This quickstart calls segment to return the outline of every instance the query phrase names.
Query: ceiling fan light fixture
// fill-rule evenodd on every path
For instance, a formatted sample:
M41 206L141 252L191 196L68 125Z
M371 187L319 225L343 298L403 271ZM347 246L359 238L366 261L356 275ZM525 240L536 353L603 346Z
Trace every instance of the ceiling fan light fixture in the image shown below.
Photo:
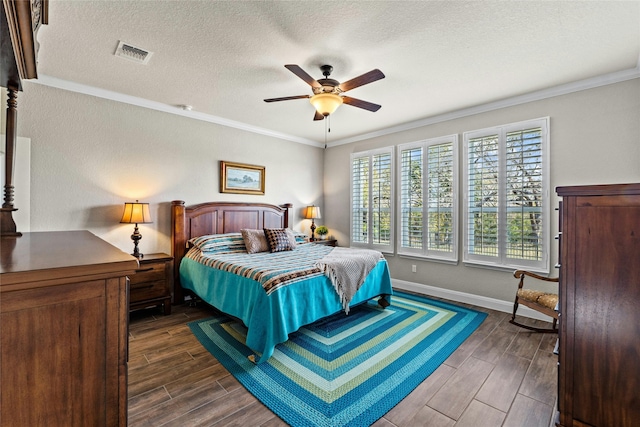
M343 102L342 97L336 94L332 93L322 93L314 95L310 98L310 102L314 107L318 113L322 114L323 116L327 116L334 113L337 109Z

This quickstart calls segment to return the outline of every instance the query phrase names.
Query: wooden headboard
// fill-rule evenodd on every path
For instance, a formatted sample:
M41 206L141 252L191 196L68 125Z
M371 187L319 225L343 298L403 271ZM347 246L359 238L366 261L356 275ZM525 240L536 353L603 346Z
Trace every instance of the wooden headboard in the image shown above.
M171 215L172 231L172 255L174 259L173 273L174 277L174 303L183 303L183 293L179 278L179 269L180 263L187 250L186 246L189 239L204 235L238 232L242 229L285 228L289 227L289 209L293 204L274 205L259 203L225 202L210 202L187 206L183 200L172 201Z

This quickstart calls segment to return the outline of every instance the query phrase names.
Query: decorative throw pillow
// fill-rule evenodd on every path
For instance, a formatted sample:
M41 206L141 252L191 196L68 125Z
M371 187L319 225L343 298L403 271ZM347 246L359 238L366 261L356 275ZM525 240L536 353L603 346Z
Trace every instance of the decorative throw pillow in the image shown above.
M242 229L241 232L247 251L250 254L269 251L269 246L266 239L264 230L254 229Z
M226 233L228 234L205 235L193 238L189 240L190 246L195 246L203 252L210 254L221 253L230 253L245 252L246 250L244 242L241 233Z
M291 248L294 249L296 248L298 242L295 234L293 231L287 228L285 230L288 236L290 243Z
M269 229L265 228L264 231L265 236L270 248L270 252L276 252L292 250L293 249L289 235L285 229Z

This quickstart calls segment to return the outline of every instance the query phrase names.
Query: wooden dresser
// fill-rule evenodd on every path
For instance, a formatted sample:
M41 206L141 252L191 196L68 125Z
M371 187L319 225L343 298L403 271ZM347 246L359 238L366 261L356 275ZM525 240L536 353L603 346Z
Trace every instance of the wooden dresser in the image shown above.
M87 231L25 233L20 237L1 237L0 300L0 426L127 426L128 277L138 268L137 260Z
M631 427L640 425L640 184L558 187L557 194L562 197L561 210L560 266L560 312L558 392L559 426Z

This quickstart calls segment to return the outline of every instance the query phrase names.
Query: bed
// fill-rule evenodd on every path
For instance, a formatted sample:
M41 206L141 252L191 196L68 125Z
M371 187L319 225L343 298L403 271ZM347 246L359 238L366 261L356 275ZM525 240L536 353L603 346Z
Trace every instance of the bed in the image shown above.
M280 206L258 203L214 202L185 206L184 201L172 201L172 253L174 257L174 301L178 303L184 300L185 290L192 292L208 304L220 311L241 320L247 328L247 346L256 353L255 363L262 363L272 355L276 345L288 340L288 335L303 326L345 309L331 281L323 274L315 274L289 282L285 286L265 287L259 281L234 273L232 268L215 269L210 266L221 266L215 261L206 265L187 255L189 240L202 236L211 236L216 241L227 236L236 238L241 229L288 229L290 203ZM373 267L349 303L351 307L380 296L378 303L383 307L389 304L389 297L393 294L388 267L383 257ZM291 254L315 252L322 255L332 251L330 247L307 243L299 245ZM266 254L253 254L266 257Z

